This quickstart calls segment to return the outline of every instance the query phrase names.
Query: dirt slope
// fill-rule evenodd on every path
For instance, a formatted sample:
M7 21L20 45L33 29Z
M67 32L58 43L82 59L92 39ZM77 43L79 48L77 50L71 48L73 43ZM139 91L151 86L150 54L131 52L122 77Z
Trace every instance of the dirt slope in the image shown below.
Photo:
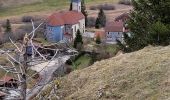
M135 52L127 54L122 54L110 59L101 61L96 63L88 68L82 69L84 70L79 70L75 71L68 75L60 79L61 83L60 84L60 88L57 93L57 94L60 98L60 100L169 100L170 98L170 46L166 47L147 47L142 50Z

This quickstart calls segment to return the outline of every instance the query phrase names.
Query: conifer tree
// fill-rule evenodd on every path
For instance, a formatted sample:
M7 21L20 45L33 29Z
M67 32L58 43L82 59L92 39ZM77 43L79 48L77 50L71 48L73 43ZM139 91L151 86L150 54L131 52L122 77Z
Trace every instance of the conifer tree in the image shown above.
M12 32L11 24L9 19L6 20L5 30L5 34L3 34L3 42L5 42L9 41L9 38L14 39L15 39L15 38Z
M88 14L86 10L86 8L84 0L81 0L81 11L85 17L85 26L87 26L88 20L87 18Z
M74 41L74 48L77 48L79 46L77 45L82 45L83 43L82 36L80 30L78 30L76 34L76 37Z
M73 7L72 9L72 3L71 1L69 11L72 11Z
M96 26L95 24L96 28L98 28L105 27L106 21L106 16L102 8L101 8L98 14L98 16L96 20Z
M101 22L100 24L99 18L96 19L95 28L99 29L100 27L101 29Z
M124 47L128 47L128 50L133 51L141 49L146 46L150 44L153 45L168 45L170 42L170 11L170 1L168 0L132 0L132 3L134 7L134 11L131 12L131 17L128 22L128 28L130 29L131 33L131 35L129 35L125 34L125 40L126 46Z
M7 33L11 33L11 26L10 21L11 20L7 19L5 29L6 34Z

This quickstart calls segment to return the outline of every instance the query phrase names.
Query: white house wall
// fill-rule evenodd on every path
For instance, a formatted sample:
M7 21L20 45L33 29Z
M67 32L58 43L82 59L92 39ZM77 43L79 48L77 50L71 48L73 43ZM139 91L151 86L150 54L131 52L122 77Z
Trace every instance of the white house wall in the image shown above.
M72 24L73 34L73 39L75 39L77 31L79 28L79 24L74 24L73 26Z
M73 33L73 39L75 39L78 28L82 34L85 32L85 19L83 19L79 21L79 23L72 25Z
M81 33L85 33L85 19L83 19L79 21L80 27L80 31Z
M118 40L122 42L123 42L123 32L106 32L106 42L114 43L114 44L118 42L115 40Z

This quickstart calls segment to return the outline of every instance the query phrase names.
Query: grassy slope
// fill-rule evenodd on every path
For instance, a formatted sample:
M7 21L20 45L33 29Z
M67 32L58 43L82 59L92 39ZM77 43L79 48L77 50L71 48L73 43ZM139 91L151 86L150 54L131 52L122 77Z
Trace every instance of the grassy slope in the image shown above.
M43 0L43 2L34 3L26 5L21 5L13 7L3 8L5 9L0 9L0 17L3 17L19 15L33 12L41 12L48 11L57 10L65 8L68 8L69 6L69 1L71 0ZM86 0L88 6L88 4L91 4L102 3L106 2L113 3L111 2L116 2L119 0L104 0L106 1L100 0Z
M170 51L170 46L166 47L148 47L142 50L135 52L132 53L119 55L110 59L101 61L96 63L90 67L82 70L78 70L73 72L67 76L60 79L61 83L59 91L58 90L57 95L62 95L63 99L66 100L89 100L87 99L96 100L118 100L116 99L125 100L166 100L170 99L170 77L169 79L170 73Z

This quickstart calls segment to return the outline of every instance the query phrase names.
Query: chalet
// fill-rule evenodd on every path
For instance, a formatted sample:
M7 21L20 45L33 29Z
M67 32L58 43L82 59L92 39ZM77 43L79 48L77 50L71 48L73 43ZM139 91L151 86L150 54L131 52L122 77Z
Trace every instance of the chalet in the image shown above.
M4 87L13 88L17 88L18 86L18 81L15 79L9 76L5 76L1 78L0 81L0 87Z
M107 23L105 28L106 36L106 42L109 43L116 44L118 39L119 41L123 42L123 33L125 32L124 23L121 21L118 22L109 22Z
M130 18L129 13L124 13L120 15L121 16L116 17L114 22L110 22L106 23L105 31L106 35L106 42L109 43L115 44L117 43L117 39L118 40L123 43L124 41L124 35L122 35L126 32L128 32L128 29L126 27L126 21Z
M69 41L73 41L76 36L76 33L78 29L79 29L81 33L84 33L85 31L85 18L83 14L81 12L81 0L71 0L72 4L72 11L57 12L52 14L52 15L48 17L46 31L46 37L48 41L53 42L58 42L62 40L65 40L71 42Z

